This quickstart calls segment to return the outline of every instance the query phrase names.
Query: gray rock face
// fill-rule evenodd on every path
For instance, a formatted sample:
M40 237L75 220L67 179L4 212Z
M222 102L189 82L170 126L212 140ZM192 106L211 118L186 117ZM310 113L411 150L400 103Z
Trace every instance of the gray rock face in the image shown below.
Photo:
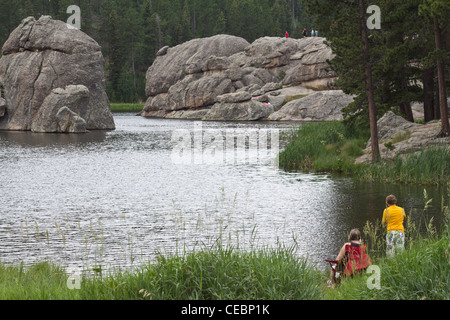
M390 110L382 118L378 120L379 147L381 157L385 159L393 159L399 155L416 152L428 147L435 145L450 147L450 138L446 137L442 138L437 138L442 126L439 121L434 121L424 124L411 123L402 117L395 114ZM372 158L371 153L371 141L369 140L362 156L356 159L355 163L363 163L370 162ZM391 146L386 146L389 142Z
M393 112L389 110L382 118L378 120L378 134L380 143L383 143L391 139L392 139L396 136L406 133L407 131L411 131L421 126L419 124L413 123L408 121L402 117L397 115ZM371 146L371 142L369 139L368 146L369 147Z
M81 86L68 86L64 89L59 88L55 89L47 96L37 114L32 124L31 131L41 133L85 133L87 124L85 120L87 114L89 103L89 91L85 86L79 85Z
M289 102L278 111L269 116L269 120L278 121L326 121L343 120L342 109L349 105L354 99L354 98L345 94L340 90L334 90L332 91L323 91L315 93L301 99Z
M193 75L204 72L202 70L209 71L208 66L213 64L213 61L219 57L223 59L243 50L249 45L248 42L241 38L225 35L219 35L210 38L200 39L195 39L172 48L163 48L150 68L147 73L147 77L146 92L148 96L153 97L159 94L168 93L170 88L178 82L182 80L188 75ZM199 77L192 76L187 83L197 80Z
M5 113L0 119L0 130L9 130L28 131L34 129L40 132L54 132L54 125L47 119L54 119L59 109L51 108L47 105L43 107L44 100L52 94L52 90L59 88L63 90L70 85L84 85L89 95L88 104L82 113L73 105L68 108L80 117L85 121L87 130L112 130L116 128L109 106L109 101L105 91L104 60L99 45L91 38L77 29L69 28L66 23L54 20L47 16L43 16L37 21L32 17L26 18L11 34L2 49L3 56L0 60L0 81L3 85L3 97L7 103ZM44 123L49 124L48 130Z
M325 38L310 38L300 39L268 37L261 38L250 44L242 38L225 35L218 35L213 37L193 40L172 48L161 49L153 65L148 69L146 92L148 99L141 115L145 117L173 117L177 114L187 118L189 113L196 116L206 113L205 119L209 120L229 118L230 110L244 109L255 110L256 101L252 102L248 96L260 97L256 100L266 100L263 95L280 89L284 86L306 85L322 89L327 88L336 78L335 74L325 71L328 66L327 61L334 58L331 49L323 43ZM238 118L260 118L253 115L242 116L241 112L234 112ZM265 106L263 119L268 117L267 111L272 109ZM226 107L227 111L218 112L218 107ZM245 99L241 98L244 93ZM232 95L237 92L241 94Z
M254 121L267 119L270 114L274 112L274 110L272 106L253 100L249 100L249 101L233 103L219 103L215 104L212 108L201 120L224 121Z

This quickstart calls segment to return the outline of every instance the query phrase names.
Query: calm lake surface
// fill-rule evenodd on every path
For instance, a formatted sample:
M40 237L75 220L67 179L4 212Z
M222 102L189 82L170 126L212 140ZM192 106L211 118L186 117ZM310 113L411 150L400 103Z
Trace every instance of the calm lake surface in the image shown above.
M441 199L446 191L427 187L428 196L434 199L432 207L424 213L423 187L413 186L358 183L351 179L319 174L289 173L279 169L273 161L272 149L259 147L248 141L242 148L236 138L235 158L246 153L249 160L239 162L221 161L230 155L228 149L223 151L223 158L198 158L197 149L211 151L212 142L222 135L226 143L235 135L256 132L260 138L279 132L288 131L299 124L194 122L186 121L146 119L129 114L115 114L117 130L110 132L95 132L84 135L47 135L17 132L0 132L0 262L18 264L22 262L26 265L46 260L69 266L88 268L101 265L105 268L129 268L154 259L159 254L169 254L214 246L217 241L247 250L258 247L297 246L297 255L307 257L321 268L325 268L324 258L335 258L348 233L354 227L362 229L367 220L375 222L381 218L385 197L392 193L398 197L400 205L417 218L435 216L435 221L439 224ZM209 137L203 145L196 142L195 137L200 132ZM187 153L191 140L182 139L183 135L192 136L193 154Z

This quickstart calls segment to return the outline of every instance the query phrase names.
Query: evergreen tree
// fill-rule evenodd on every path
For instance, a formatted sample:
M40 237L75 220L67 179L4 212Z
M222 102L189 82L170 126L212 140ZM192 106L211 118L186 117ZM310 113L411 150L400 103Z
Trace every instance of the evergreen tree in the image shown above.
M303 0L131 0L7 0L0 0L0 45L4 43L12 31L19 25L21 20L29 16L37 18L42 14L50 15L54 18L66 22L70 15L66 12L69 5L78 5L81 10L81 29L100 44L106 62L107 88L111 101L145 99L145 75L148 68L153 62L159 49L166 45L173 46L197 37L207 37L217 34L228 34L240 36L251 42L260 37L267 36L283 36L287 29L292 35L300 32L293 29L294 19L299 23L307 23L310 19L303 6Z
M117 13L114 8L110 13L106 28L109 47L109 75L108 79L110 83L111 87L111 100L114 101L118 98L119 80L121 75L122 67L122 49L120 41L118 23L118 18Z
M446 64L448 64L448 55L444 48L443 38L442 34L444 30L448 32L450 31L450 25L448 18L450 15L450 3L446 0L423 0L423 1L420 7L420 13L431 21L432 21L434 29L435 45L436 50L432 53L436 58L436 64L438 79L439 106L442 128L439 136L444 137L448 137L450 134L450 129L448 113L448 108L446 88L445 72Z
M226 33L227 20L223 11L220 11L219 15L216 21L216 24L214 28L214 33L217 34L222 34Z

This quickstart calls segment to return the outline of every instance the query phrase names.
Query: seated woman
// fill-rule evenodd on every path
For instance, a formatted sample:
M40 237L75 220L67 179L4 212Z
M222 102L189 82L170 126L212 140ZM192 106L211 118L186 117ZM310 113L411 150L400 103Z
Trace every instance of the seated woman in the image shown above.
M361 244L361 232L357 229L353 229L350 233L349 238L349 242L344 244L339 253L335 261L329 261L332 265L331 276L330 274L331 280L328 281L328 285L331 286L337 283L336 277L336 273L341 273L345 276L349 276L353 277L354 274L362 273L368 266L372 264L369 257L366 252L366 245Z

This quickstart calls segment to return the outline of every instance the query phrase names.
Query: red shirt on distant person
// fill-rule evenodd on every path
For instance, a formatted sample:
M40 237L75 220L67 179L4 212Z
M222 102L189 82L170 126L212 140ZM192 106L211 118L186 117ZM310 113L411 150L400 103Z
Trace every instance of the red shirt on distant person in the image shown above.
M289 33L286 31L285 35L287 39L288 37L289 39Z

